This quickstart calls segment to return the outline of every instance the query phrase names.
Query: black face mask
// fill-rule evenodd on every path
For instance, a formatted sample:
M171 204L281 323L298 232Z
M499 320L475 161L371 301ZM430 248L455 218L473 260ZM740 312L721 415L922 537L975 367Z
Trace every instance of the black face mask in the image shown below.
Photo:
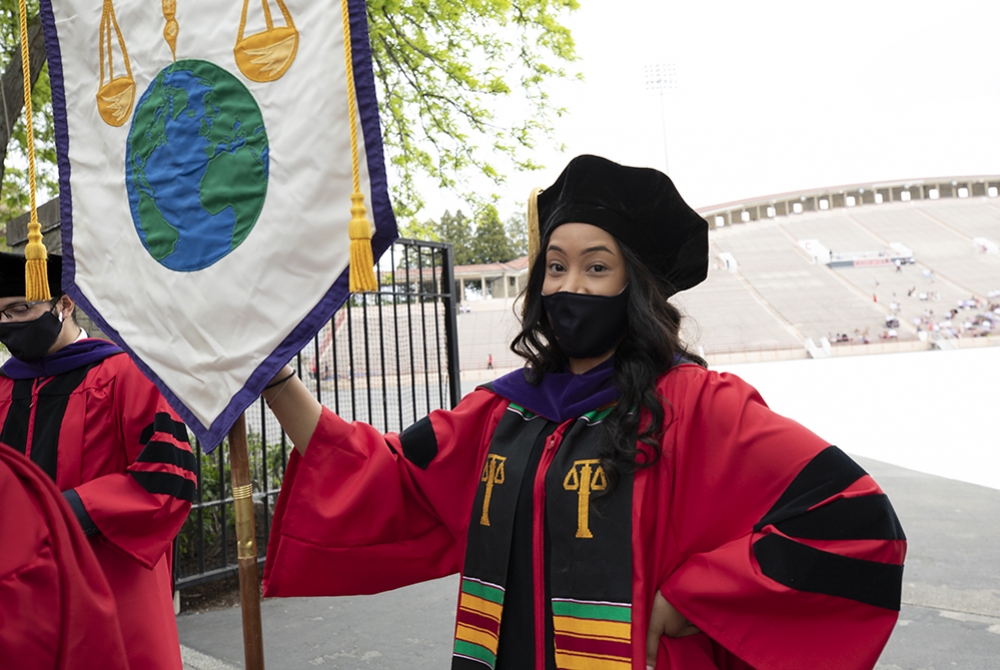
M62 329L62 320L50 311L35 320L22 322L6 322L0 323L0 340L8 349L13 357L24 362L35 362L44 356L56 341Z
M559 347L568 358L583 359L596 357L609 351L624 334L627 328L628 286L615 296L603 296L562 292L541 297Z

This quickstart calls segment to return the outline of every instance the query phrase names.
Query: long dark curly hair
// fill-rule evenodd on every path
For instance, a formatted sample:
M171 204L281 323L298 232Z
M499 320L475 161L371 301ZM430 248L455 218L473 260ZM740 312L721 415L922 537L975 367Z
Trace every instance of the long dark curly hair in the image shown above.
M609 446L600 459L610 483L605 496L615 488L622 468L640 468L652 465L661 457L659 442L666 430L664 400L655 390L656 379L684 359L707 368L706 361L685 347L680 338L681 312L668 302L668 282L647 266L633 250L616 240L625 260L628 285L627 330L615 352L613 382L622 395L613 410L603 421ZM547 235L530 269L528 284L522 293L524 308L521 332L512 340L511 350L526 360L527 377L532 383L539 384L546 373L565 370L569 360L559 348L542 304L541 295L546 266ZM640 426L641 408L647 411L649 420ZM648 447L645 453L637 448L636 439Z

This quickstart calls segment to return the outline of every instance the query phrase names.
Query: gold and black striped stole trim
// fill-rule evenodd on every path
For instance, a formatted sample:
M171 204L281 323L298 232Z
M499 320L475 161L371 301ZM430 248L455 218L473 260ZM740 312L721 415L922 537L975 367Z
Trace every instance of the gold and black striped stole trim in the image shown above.
M530 482L534 474L528 466L533 448L545 440L555 428L554 424L514 403L510 403L501 418L494 433L481 471L469 526L451 670L470 670L496 667L501 623L504 610L516 511L524 482L530 496Z
M546 519L550 542L549 572L556 666L562 668L585 668L597 670L627 670L631 669L632 575L632 494L634 481L632 463L619 463L617 485L612 486L612 477L605 469L603 458L608 450L607 434L601 424L614 408L610 406L584 414L567 431L546 475Z

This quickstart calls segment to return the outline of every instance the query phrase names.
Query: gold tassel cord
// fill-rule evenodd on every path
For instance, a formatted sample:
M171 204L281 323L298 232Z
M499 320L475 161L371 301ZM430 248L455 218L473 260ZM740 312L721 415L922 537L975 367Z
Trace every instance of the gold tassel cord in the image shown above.
M361 192L357 129L357 107L354 80L348 5L347 0L341 0L345 49L352 164L353 187L351 213L352 217L349 226L350 250L349 290L352 292L377 291L378 287L374 271L374 262L371 244L372 234L371 224L367 218L364 197Z
M30 302L51 299L47 270L47 252L42 237L41 228L37 215L35 159L32 116L29 51L27 37L26 0L19 0L21 46L26 134L30 200L30 221L28 227L28 241L25 252L26 262L25 274L26 286L26 299Z

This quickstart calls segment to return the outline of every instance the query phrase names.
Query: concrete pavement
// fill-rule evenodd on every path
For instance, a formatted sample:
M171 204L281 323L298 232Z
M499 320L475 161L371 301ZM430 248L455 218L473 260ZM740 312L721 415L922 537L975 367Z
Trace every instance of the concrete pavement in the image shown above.
M1000 510L1000 490L954 481L863 458L857 458L889 494L909 538L900 621L878 665L878 670L1000 670ZM335 598L272 599L262 603L266 666L270 670L317 667L350 670L377 668L439 669L448 667L458 581L454 576L374 596ZM233 608L177 617L186 668L193 670L226 670L242 667L242 635L239 608Z

